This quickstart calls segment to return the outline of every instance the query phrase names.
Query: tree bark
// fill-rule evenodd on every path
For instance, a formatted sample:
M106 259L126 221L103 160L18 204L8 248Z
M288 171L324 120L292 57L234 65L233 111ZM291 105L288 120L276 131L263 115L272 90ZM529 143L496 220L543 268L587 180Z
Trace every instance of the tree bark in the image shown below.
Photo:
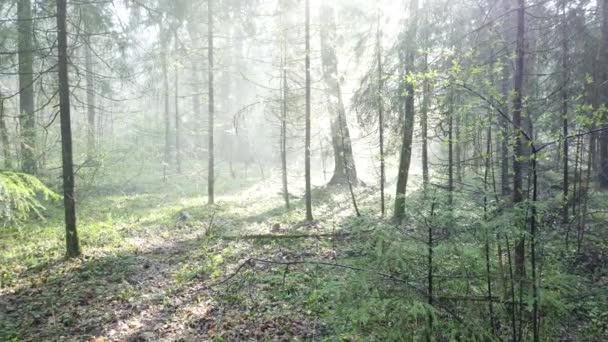
M591 67L592 82L589 85L590 91L589 102L592 106L593 110L596 111L600 107L601 101L600 87L599 84L602 80L603 71L601 66L605 63L601 62L602 54L605 50L602 43L598 44L591 40L592 47L589 49L595 52L590 63ZM598 151L599 147L598 144L599 136L596 132L590 135L589 140L590 167L594 173L594 177L598 170ZM603 6L602 1L597 1L597 20L601 22L604 15L602 9L606 6ZM593 128L597 128L597 123L593 123Z
M431 87L427 76L428 70L428 51L424 50L423 71L424 75L423 86L423 96L421 112L421 127L422 149L422 160L423 182L424 188L426 189L430 181L429 168L428 145L428 115L431 98ZM425 44L424 48L427 49L428 37L425 37Z
M18 0L18 48L19 52L18 61L18 66L20 97L20 113L19 120L22 139L21 143L22 165L23 172L33 174L37 174L37 165L35 153L36 147L36 134L35 129L36 121L33 82L34 84L33 71L33 31L32 8L31 0Z
M75 192L72 146L72 139L70 109L70 94L68 72L67 38L66 25L67 5L65 0L56 0L57 10L58 50L58 76L59 82L60 114L62 149L63 182L65 214L66 236L66 256L69 258L77 257L81 254L78 237L76 223Z
M214 186L215 182L214 167L214 117L215 113L214 94L214 47L213 42L214 44L213 7L213 0L208 0L208 81L209 102L208 119L208 204L214 204Z
M562 124L563 170L563 195L562 222L567 224L569 217L568 213L569 189L569 141L565 138L569 136L568 105L568 47L567 26L566 5L566 1L562 1L562 78L561 111Z
M281 24L283 27L283 31L281 51L282 54L281 59L281 76L282 80L281 85L281 127L280 142L281 164L281 170L283 194L286 209L290 210L290 202L288 186L287 150L287 126L288 104L288 99L289 91L287 69L288 58L287 43L287 30L283 13L286 9L281 7Z
M161 56L162 62L163 86L164 108L164 124L165 142L164 146L163 169L163 178L166 182L166 174L168 165L170 161L171 147L170 149L171 144L170 129L169 88L168 74L167 57L166 52L162 51Z
M513 203L516 205L524 201L523 192L523 158L525 158L524 145L522 139L525 133L522 124L523 90L524 79L525 35L525 0L518 0L519 7L517 11L517 40L516 65L514 79L513 121L513 128L515 136L514 141L514 147L513 169L514 173L513 184ZM525 273L525 239L522 235L517 242L515 248L515 259L516 273L518 277L522 277Z
M377 27L377 47L376 45L377 55L378 81L378 118L379 140L380 166L380 192L381 200L380 198L381 215L384 216L386 211L385 204L385 181L386 177L385 172L385 163L384 140L384 108L383 101L384 77L382 59L382 41L381 43L382 33L380 23L381 16L378 10Z
M459 186L463 183L462 178L462 147L461 149L463 143L461 137L461 126L462 116L460 111L452 110L450 114L452 118L452 122L453 136L450 140L453 147L454 156L453 163L455 170L455 175L456 185ZM460 97L456 95L456 103L451 104L454 106L460 104ZM451 190L453 193L455 186L453 181Z
M305 124L305 184L306 218L307 221L313 221L312 208L311 177L311 148L310 150L311 142L311 86L310 63L310 0L305 0L305 73L306 93Z
M601 43L602 47L600 59L601 59L601 85L600 94L602 103L608 104L608 85L605 83L608 82L608 0L603 0L602 17L602 41ZM604 131L600 134L599 141L600 148L599 155L599 179L601 187L608 190L608 131ZM608 128L608 124L604 124L604 127Z
M175 114L175 147L176 169L177 173L180 174L182 173L181 146L181 120L179 108L179 69L177 61L179 53L178 39L177 28L174 34L174 48L176 55L176 62L174 68L174 80L175 96L174 100Z
M453 203L454 181L454 139L453 134L454 126L453 121L454 123L454 100L453 89L450 88L448 98L449 103L448 106L448 157L448 205L451 209Z
M338 73L338 62L335 50L336 34L336 27L334 10L326 1L320 9L320 15L321 27L320 31L321 39L321 51L322 57L323 75L326 86L327 104L331 119L331 126L332 144L334 152L334 173L329 183L332 184L347 184L349 178L353 185L357 183L357 174L353 156L352 146L342 96L340 83Z
M87 94L86 98L87 104L87 158L90 160L94 159L96 148L96 111L95 107L96 103L96 99L94 87L94 82L92 53L91 39L87 38L85 49L86 88Z
M396 192L394 217L397 221L401 221L405 214L405 197L409 173L413 135L413 129L415 117L414 98L414 84L411 82L406 82L405 87L406 96L403 105L404 125L402 128L402 142ZM410 23L407 29L405 39L405 46L401 47L400 55L405 67L403 71L404 77L414 73L414 67L416 55L416 49L415 42L417 31L417 18L418 0L412 0L410 3ZM399 96L404 96L401 91Z
M501 117L500 122L501 128L500 153L501 161L500 159L501 171L500 175L501 179L501 194L506 197L510 194L509 167L510 162L509 141L510 133L508 119ZM502 83L501 90L505 113L509 112L509 98L511 77L510 72L511 62L509 56L511 51L509 47L511 39L510 35L508 33L509 20L505 20L505 26L503 29L503 35L506 42L505 51L505 56L502 60ZM511 0L503 0L503 12L506 13L511 10ZM507 16L507 18L511 18L511 16Z
M287 77L287 71L285 66L282 71L283 86L282 93L283 91L282 97L281 124L281 139L280 143L281 151L281 160L282 180L283 194L286 208L290 210L290 204L288 186L287 152L287 114L288 110L287 105L288 90Z
M492 120L493 114L491 111L489 116L490 122L487 128L486 151L484 173L484 221L488 221L488 210L489 212L488 203L488 180L491 168L492 154ZM490 259L490 239L489 224L485 224L485 260L486 284L488 299L493 298L492 289L491 261ZM496 326L494 316L494 310L492 301L488 300L488 309L490 316L490 324L493 334L496 334ZM491 83L493 86L493 77L489 76L492 80ZM495 59L492 56L492 61Z
M576 212L576 206L579 201L577 194L579 190L578 187L580 187L582 183L581 171L583 158L582 155L583 150L582 147L582 137L579 137L574 141L575 145L575 159L574 164L573 185L573 189L571 197L572 211L572 215L575 219L577 217ZM564 204L566 208L566 216L570 205L568 202Z
M434 224L433 220L435 213L435 200L433 199L431 206L430 217L431 215L431 222L427 223L427 229L428 233L427 238L427 250L428 248L427 257L427 300L429 305L433 307L434 285L434 241L435 243L433 226ZM432 341L433 331L433 315L429 315L429 319L428 324L429 328L427 341Z
M12 159L10 149L10 144L8 136L8 131L6 125L5 119L4 98L1 92L0 94L0 140L2 144L4 163L4 167L8 170L12 169Z

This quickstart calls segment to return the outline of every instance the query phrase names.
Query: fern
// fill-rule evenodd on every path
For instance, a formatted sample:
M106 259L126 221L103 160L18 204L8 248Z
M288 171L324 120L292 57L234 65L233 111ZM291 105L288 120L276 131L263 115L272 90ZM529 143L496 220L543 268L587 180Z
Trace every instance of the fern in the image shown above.
M52 199L57 199L61 197L51 190L36 177L31 175L20 173L5 171L0 171L0 221L4 225L22 222L33 215L43 218L42 211L45 209L41 202Z

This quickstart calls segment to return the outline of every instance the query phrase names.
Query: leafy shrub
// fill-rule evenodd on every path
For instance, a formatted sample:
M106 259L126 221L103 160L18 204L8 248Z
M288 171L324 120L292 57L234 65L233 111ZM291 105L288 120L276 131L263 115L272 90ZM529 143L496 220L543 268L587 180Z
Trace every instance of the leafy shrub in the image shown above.
M51 190L36 177L31 175L20 173L5 171L0 172L0 221L4 226L21 222L34 215L42 218L42 211L45 209L41 202L53 199L57 199L61 197Z

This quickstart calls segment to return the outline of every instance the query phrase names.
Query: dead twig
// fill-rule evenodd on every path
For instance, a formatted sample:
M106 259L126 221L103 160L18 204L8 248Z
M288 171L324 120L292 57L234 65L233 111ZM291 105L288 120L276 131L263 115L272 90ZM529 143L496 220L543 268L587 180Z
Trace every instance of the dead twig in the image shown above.
M337 237L346 237L354 235L353 233L320 233L318 234L264 234L242 235L231 235L221 236L220 239L229 241L238 240L245 240L268 239L299 239L314 238L316 239Z

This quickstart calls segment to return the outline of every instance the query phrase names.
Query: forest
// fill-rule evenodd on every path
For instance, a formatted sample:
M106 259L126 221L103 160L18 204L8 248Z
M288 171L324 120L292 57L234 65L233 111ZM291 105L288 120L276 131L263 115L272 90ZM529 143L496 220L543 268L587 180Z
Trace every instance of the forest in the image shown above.
M608 0L0 0L0 341L608 341Z

